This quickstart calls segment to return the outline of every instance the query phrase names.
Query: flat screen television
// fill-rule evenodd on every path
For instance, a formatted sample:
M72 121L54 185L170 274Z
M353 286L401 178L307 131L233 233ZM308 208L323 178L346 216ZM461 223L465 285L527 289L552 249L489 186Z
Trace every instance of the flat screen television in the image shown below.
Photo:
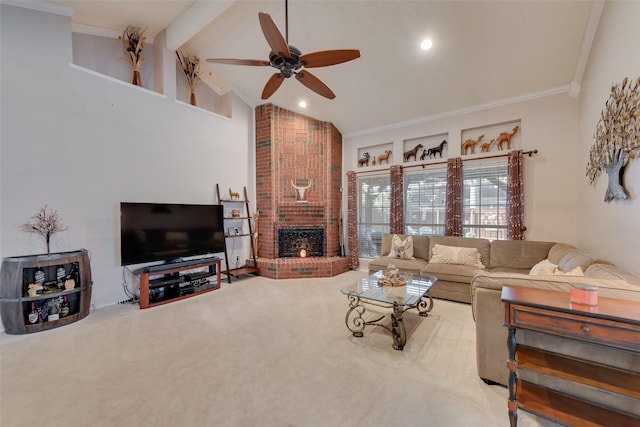
M142 203L120 202L121 259L121 265L127 265L158 261L173 262L180 261L185 258L217 253L224 251L224 238L223 207L218 205L178 204L156 203Z

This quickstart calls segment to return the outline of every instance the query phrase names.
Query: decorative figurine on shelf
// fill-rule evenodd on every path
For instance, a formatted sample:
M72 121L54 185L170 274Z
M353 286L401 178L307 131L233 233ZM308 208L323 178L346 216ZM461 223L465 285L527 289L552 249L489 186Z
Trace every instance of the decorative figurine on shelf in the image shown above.
M364 166L369 166L369 162L370 156L368 152L364 152L363 155L363 157L358 160L358 165L359 167Z
M491 146L495 141L495 139L493 139L487 143L485 143L481 144L481 152L489 152Z
M231 200L239 200L240 196L238 192L235 192L230 189L232 188L229 188L229 195Z
M404 161L404 162L408 162L409 161L412 156L415 162L416 159L417 161L417 153L419 149L423 147L423 145L421 144L417 144L413 149L403 153Z
M376 164L376 157L374 156L372 160L372 166L375 166Z
M420 160L425 160L426 157L428 152L427 150L423 150L423 151L420 157Z
M28 296L30 297L34 297L42 294L42 292L44 288L42 284L34 283L32 283L28 285Z
M388 164L389 162L389 158L392 153L392 151L390 150L385 150L384 154L379 155L378 158L378 162L381 166L383 160L384 161Z
M480 135L476 140L470 139L468 139L464 142L462 146L462 150L463 154L467 154L469 148L470 150L471 148L471 154L475 154L475 147L484 137L484 135Z
M423 153L424 156L428 156L428 158L434 157L434 159L438 153L441 159L443 156L443 149L447 142L446 140L443 140L438 146L430 148L427 150L426 155ZM422 161L422 156L421 159Z
M511 150L511 141L512 137L516 134L519 129L519 126L515 126L512 130L512 132L511 133L505 132L500 133L500 134L496 139L497 147L499 150L503 150L503 143L505 143L506 141L507 146L507 150Z
M75 280L73 279L68 279L64 281L64 286L65 290L71 290L75 288Z
M597 125L594 136L595 142L590 148L589 159L586 168L586 175L590 185L594 185L599 175L604 171L608 176L608 183L604 198L605 203L615 199L625 200L629 197L623 185L623 175L628 161L638 156L640 145L640 76L633 82L625 78L622 82L612 86L609 98L606 102Z
M36 220L35 223L26 223L21 226L21 230L27 232L39 234L45 238L47 249L47 254L50 254L50 238L55 233L67 230L67 227L63 225L61 220L57 211L52 210L47 214L47 204L45 207L40 210L38 214L35 215L31 218Z

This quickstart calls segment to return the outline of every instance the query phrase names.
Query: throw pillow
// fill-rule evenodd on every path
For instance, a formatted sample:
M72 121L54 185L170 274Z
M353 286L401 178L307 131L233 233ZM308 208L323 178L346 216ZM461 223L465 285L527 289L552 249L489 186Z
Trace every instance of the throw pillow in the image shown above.
M413 241L412 236L407 236L404 240L395 233L392 238L391 245L391 250L388 257L392 258L409 259L415 259L413 255L414 250L413 245Z
M528 275L548 275L553 274L554 270L559 266L555 264L546 259L539 262L532 267Z
M556 275L577 276L584 276L584 272L580 266L578 266L573 269L569 271L565 272L559 269L556 269L553 274Z
M432 250L432 255L430 261L432 263L437 263L454 264L471 266L483 269L485 268L481 261L481 255L477 248L455 247L435 244Z

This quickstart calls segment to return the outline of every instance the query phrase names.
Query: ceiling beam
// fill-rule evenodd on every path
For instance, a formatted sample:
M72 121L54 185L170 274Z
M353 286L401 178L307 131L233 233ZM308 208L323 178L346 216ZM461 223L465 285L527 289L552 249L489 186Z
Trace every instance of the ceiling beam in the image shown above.
M597 0L592 5L591 12L585 30L573 79L570 84L570 89L569 93L571 96L578 97L580 93L582 79L585 71L595 36L602 12L605 2L604 0Z
M165 47L170 50L176 50L194 36L235 2L235 0L220 0L216 1L196 0L189 8L166 29L166 43Z

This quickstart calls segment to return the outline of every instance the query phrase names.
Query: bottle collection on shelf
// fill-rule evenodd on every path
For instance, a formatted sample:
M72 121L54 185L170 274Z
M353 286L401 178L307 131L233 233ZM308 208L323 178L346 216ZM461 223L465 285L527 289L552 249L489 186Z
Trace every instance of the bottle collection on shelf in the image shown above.
M34 283L28 284L27 297L39 297L51 294L59 293L70 290L75 288L78 271L78 263L72 264L69 272L67 273L65 267L61 265L56 268L55 273L56 277L54 280L46 281L46 273L41 267L34 270ZM46 299L30 302L30 310L27 317L29 324L34 324L42 322L58 320L69 315L70 307L67 294Z
M29 324L34 324L42 322L58 320L69 315L70 307L67 295L60 296L46 300L37 308L35 302L31 302L31 310L28 315L28 320Z

